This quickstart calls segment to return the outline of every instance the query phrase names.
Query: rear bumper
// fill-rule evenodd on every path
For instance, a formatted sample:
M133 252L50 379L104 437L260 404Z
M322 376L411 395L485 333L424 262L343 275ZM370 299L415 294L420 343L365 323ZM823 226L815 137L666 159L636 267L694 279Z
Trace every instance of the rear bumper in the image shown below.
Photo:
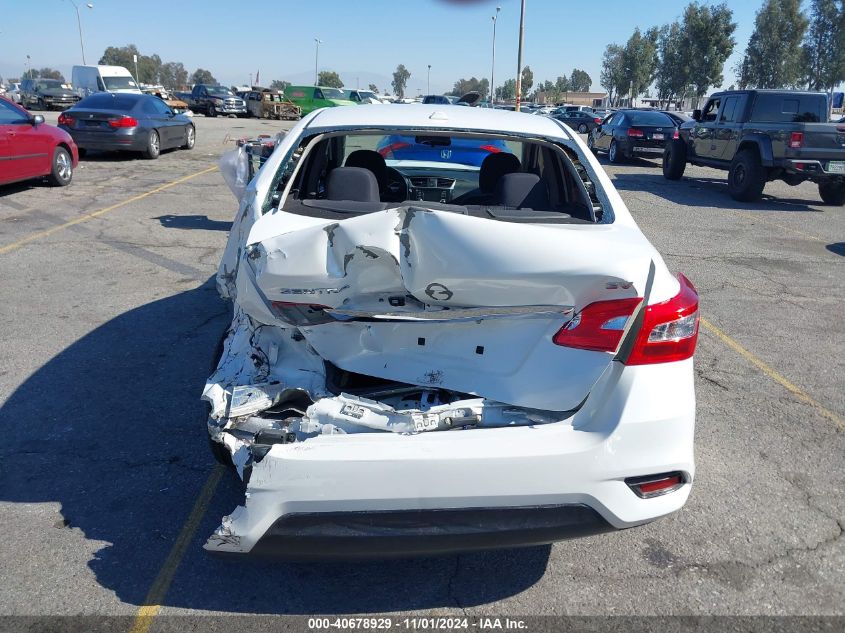
M137 134L135 129L118 130L114 133L107 135L64 128L70 134L78 147L85 150L106 151L143 151L146 147L146 138Z
M626 147L627 153L630 155L634 155L646 157L653 156L662 156L665 148L665 144L657 144L647 141L644 142L629 140Z
M279 556L287 559L378 558L406 556L439 555L458 552L545 544L561 540L592 535L615 530L596 510L580 504L554 506L428 510L409 510L366 512L336 512L291 514L281 517L273 524L249 553L260 556Z
M840 178L845 177L845 171L831 171L830 166L830 162L841 162L845 161L845 157L840 161L819 160L787 159L783 160L781 165L787 173L802 175L812 179Z
M559 422L529 426L431 432L412 435L379 432L344 435L324 435L298 442L274 445L261 461L252 464L246 504L235 509L204 545L209 551L246 553L252 550L285 553L295 541L304 551L314 547L340 557L355 542L370 555L433 553L495 546L499 537L503 546L545 543L568 537L639 525L681 509L689 495L694 474L693 443L695 408L692 360L660 365L626 367L613 362L577 414ZM626 478L673 471L683 472L686 483L673 492L652 498L639 498L625 482ZM526 521L525 530L518 529L514 516Z

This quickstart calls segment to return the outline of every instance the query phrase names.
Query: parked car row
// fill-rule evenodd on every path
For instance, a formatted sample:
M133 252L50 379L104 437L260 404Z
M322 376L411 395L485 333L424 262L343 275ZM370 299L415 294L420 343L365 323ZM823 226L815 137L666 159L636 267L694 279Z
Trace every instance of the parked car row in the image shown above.
M162 150L177 148L193 149L196 138L195 126L189 117L175 112L156 96L140 94L99 92L83 99L59 115L57 127L47 124L41 114L34 115L21 106L4 97L0 97L0 162L3 168L0 172L0 185L46 176L52 185L65 186L71 183L74 169L89 150L112 151L135 151L150 159L158 158Z

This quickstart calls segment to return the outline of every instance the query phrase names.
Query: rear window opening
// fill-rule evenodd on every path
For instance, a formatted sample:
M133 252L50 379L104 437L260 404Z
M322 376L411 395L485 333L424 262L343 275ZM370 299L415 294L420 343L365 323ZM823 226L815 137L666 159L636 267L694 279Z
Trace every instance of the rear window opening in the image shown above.
M401 131L393 134L375 133L331 134L308 137L280 168L264 208L265 212L277 207L288 189L280 210L310 217L340 219L411 205L500 221L532 223L608 223L612 221L599 202L587 170L571 149L542 140L480 134Z

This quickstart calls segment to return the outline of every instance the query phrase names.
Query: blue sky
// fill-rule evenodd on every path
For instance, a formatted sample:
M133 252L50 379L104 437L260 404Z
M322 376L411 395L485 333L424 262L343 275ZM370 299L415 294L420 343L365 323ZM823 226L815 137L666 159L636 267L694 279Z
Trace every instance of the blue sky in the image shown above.
M164 61L182 61L190 72L202 66L227 85L248 83L249 74L260 70L263 85L276 78L309 84L313 79L315 51L314 37L321 38L319 68L338 71L348 88L375 82L381 90L388 87L394 67L402 62L411 72L407 93L426 92L427 64L431 64L431 92L442 93L461 77L489 77L491 65L492 14L501 5L497 28L496 84L516 75L519 16L519 0L222 0L92 0L93 10L80 1L87 62L95 64L107 46L135 43L143 54L158 53ZM533 69L535 82L570 73L574 66L586 70L593 79L593 90L601 90L598 80L603 48L610 42L624 43L637 25L642 29L669 22L680 16L686 3L681 0L527 0L524 60ZM69 79L71 65L82 63L75 11L69 0L0 0L0 74L5 78L21 74L28 53L35 67L58 67ZM728 0L737 24L735 54L725 66L725 86L734 82L733 65L745 47L753 27L754 15L763 0Z

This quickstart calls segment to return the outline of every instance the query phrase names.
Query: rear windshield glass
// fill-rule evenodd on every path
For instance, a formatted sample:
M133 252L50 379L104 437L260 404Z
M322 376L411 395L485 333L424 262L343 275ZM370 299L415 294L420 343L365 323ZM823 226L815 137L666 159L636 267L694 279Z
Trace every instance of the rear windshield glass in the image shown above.
M631 124L635 125L652 126L669 126L674 125L673 121L666 115L658 112L647 112L628 112L627 116Z
M827 100L826 95L788 94L771 94L759 93L755 101L752 114L752 121L780 123L785 122L821 122L826 120Z
M110 77L106 76L103 80L107 90L118 90L137 89L138 87L133 78L126 76L114 76Z
M138 101L138 97L133 95L119 95L107 93L98 93L85 98L77 103L76 108L81 109L86 108L119 111L130 111Z

